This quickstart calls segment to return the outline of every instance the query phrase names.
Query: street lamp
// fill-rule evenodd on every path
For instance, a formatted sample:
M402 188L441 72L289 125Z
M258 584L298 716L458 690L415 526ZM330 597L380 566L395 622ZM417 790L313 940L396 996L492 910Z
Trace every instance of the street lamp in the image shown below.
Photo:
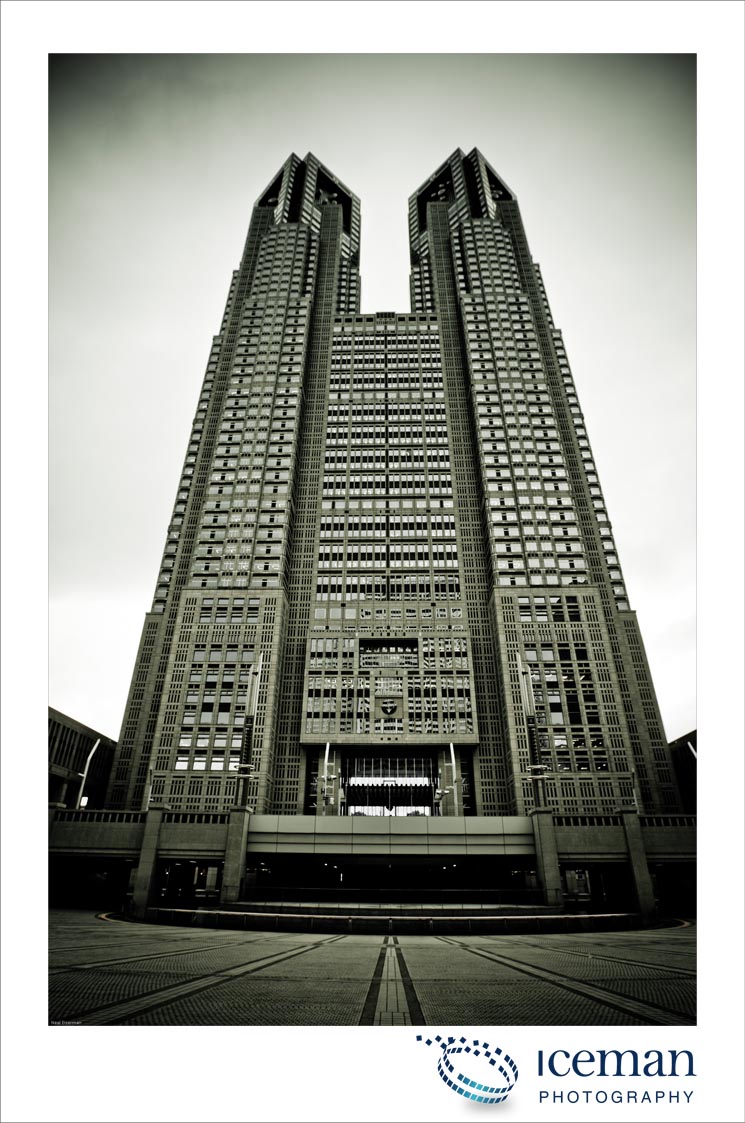
M637 814L643 813L637 793L637 776L635 767L632 766L630 771L632 788L632 795L633 807ZM616 807L614 813L617 814L624 810L623 804L618 807Z
M447 786L443 788L435 788L434 803L435 813L442 816L442 802L445 796L449 795L453 788Z
M540 763L537 745L535 701L529 667L523 664L519 652L517 658L520 681L520 687L527 734L529 754L529 770L533 785L534 803L536 808L540 809L545 805L544 792L544 774L547 769Z
M529 771L533 784L535 804L537 808L541 808L545 806L545 777L550 768L546 765L540 764L529 764Z
M454 816L458 816L459 811L458 804L457 788L458 778L456 772L456 766L454 746L452 742L449 745L451 762L452 780L452 789Z
M336 774L329 772L330 742L327 742L325 748L322 777L321 778L321 787L322 815L326 815L328 784L334 782L337 778Z
M246 714L241 746L241 757L238 770L238 779L236 805L240 807L247 807L248 781L259 774L252 771L250 761L252 751L254 730L262 670L263 654L260 654L254 669L252 666L247 697Z
M85 764L75 808L76 810L80 810L85 785L88 774L89 768L92 758L100 744L101 738L99 737L95 742L87 757Z

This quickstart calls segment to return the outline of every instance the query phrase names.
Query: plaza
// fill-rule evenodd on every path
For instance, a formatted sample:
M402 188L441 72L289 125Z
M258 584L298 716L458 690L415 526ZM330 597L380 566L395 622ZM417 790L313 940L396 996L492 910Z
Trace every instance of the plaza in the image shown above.
M50 1024L58 1026L96 1025L203 1026L217 1025L316 1026L361 1025L397 1026L520 1025L695 1025L695 926L680 920L676 926L635 931L498 936L354 935L301 932L210 930L125 922L86 910L57 910L50 912Z

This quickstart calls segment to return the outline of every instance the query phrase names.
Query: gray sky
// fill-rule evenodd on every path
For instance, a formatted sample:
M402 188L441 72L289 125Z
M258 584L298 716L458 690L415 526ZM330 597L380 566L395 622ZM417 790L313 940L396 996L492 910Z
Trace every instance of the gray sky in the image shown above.
M541 264L556 323L563 332L633 606L637 610L668 736L672 739L696 727L694 667L695 399L695 62L692 55L67 56L53 62L50 83L50 704L113 737L118 734L144 616L149 605L211 338L218 329L232 269L237 266L253 203L291 151L312 151L362 199L362 310L408 311L407 198L454 149L478 146L519 199L533 257Z

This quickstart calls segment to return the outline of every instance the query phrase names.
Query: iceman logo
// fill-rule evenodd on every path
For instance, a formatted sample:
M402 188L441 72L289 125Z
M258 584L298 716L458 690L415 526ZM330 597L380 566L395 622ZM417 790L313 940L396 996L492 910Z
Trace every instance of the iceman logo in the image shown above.
M456 1093L468 1099L483 1103L500 1103L507 1099L518 1078L518 1069L511 1057L499 1048L492 1048L485 1042L473 1041L469 1043L465 1037L460 1038L435 1036L432 1040L418 1034L416 1039L430 1046L435 1043L439 1046L438 1072L443 1081ZM502 1083L492 1084L497 1078L497 1073ZM465 1067L470 1075L458 1071ZM484 1083L487 1078L491 1083Z

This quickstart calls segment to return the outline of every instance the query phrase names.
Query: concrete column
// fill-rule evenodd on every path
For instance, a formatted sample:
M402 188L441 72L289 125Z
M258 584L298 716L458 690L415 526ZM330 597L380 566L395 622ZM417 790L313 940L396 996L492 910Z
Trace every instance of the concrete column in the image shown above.
M635 808L624 808L620 810L639 910L644 917L651 917L655 911L655 902L653 882L649 871L638 812Z
M246 807L232 807L230 813L226 841L224 866L220 900L221 904L233 903L241 899L245 874L247 840L250 812Z
M145 816L145 827L140 851L139 860L134 876L132 899L132 912L135 917L143 917L150 901L155 877L158 844L161 824L164 809L160 807L155 807L151 805Z
M561 908L563 904L563 896L553 815L550 810L541 808L530 811L533 826L538 873L543 891L545 904Z

